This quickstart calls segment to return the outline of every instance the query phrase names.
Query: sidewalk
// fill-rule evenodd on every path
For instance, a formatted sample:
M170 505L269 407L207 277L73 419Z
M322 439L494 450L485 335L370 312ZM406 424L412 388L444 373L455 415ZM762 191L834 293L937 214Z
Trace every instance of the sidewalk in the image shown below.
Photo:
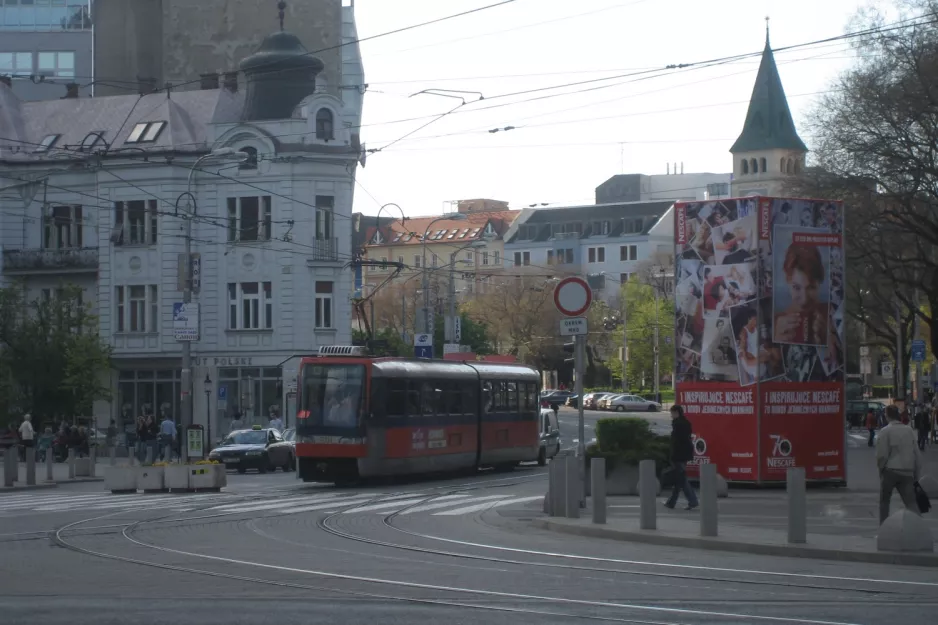
M103 481L105 468L111 465L108 458L102 459L98 458L96 463L95 472L95 477L76 477L69 480L69 468L68 463L54 463L53 468L53 482L46 481L46 463L36 463L36 485L26 485L26 464L22 462L18 463L18 479L12 488L5 487L5 474L0 480L0 494L12 492L39 489L55 488L60 484L64 484ZM4 475L4 469L1 456L0 459L0 475ZM122 462L126 465L126 459Z

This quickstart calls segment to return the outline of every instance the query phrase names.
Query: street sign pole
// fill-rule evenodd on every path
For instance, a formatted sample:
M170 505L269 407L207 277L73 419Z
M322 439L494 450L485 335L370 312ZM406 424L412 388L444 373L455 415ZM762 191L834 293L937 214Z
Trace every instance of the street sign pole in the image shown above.
M583 380L585 365L586 336L581 334L575 337L575 360L574 364L576 377L575 382L575 392L577 397L578 415L578 446L577 451L581 481L580 502L580 508L586 508L586 486L588 478L586 470L585 447L585 425L583 399Z

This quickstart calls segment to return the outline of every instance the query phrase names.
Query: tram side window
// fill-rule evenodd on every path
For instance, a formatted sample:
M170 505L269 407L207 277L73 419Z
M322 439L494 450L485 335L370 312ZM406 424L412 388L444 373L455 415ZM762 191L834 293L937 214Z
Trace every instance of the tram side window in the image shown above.
M408 412L408 384L407 380L397 379L390 379L385 381L387 390L386 409L386 413L389 418L402 418L407 416ZM381 405L376 396L376 404Z
M463 402L462 393L458 383L452 381L442 382L442 386L445 397L445 410L446 414L455 415L460 415L466 412Z
M422 382L420 385L420 413L415 413L424 416L430 416L435 415L438 401L437 398L439 394L437 390L436 385L430 382Z
M507 408L509 412L519 412L519 399L518 384L514 382L507 382Z
M464 384L461 389L461 398L463 414L475 414L477 410L477 387L470 384Z
M491 382L485 382L483 385L483 396L482 401L484 414L494 412L495 408L495 402L496 394L494 386Z
M522 408L525 412L537 410L538 405L538 393L536 384L530 383L522 384Z

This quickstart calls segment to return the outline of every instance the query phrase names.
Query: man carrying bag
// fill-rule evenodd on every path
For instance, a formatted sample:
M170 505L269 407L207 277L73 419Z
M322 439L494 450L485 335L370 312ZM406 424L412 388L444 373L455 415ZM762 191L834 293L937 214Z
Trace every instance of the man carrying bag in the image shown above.
M919 511L915 485L921 475L922 463L914 430L901 422L901 418L898 408L894 405L889 405L885 411L888 424L880 432L876 442L876 457L881 479L880 506L880 524L888 518L890 510L890 500L894 489L898 491L905 506L915 512Z

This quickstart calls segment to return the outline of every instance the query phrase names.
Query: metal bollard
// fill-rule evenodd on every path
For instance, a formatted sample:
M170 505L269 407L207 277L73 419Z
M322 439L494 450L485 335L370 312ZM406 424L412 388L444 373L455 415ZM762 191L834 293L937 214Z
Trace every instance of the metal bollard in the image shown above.
M92 445L89 449L89 456L90 460L89 465L90 465L89 472L89 477L95 477L96 473L96 446Z
M46 481L50 482L54 482L54 462L55 456L53 448L50 446L46 451Z
M17 481L18 466L17 451L14 446L12 446L7 448L4 454L4 487L13 487L15 482Z
M592 458L591 463L590 472L592 504L592 522L595 524L605 524L607 519L606 480L605 458Z
M580 492L581 484L578 458L570 456L565 461L564 489L565 493L565 518L579 518L580 514Z
M716 464L700 464L700 501L701 515L700 526L701 536L718 536L718 511L717 488L717 469Z
M35 458L36 450L33 448L26 448L26 484L33 487L36 483L36 468L35 464L36 456Z
M557 456L550 461L548 466L549 478L549 497L548 514L551 516L561 516L564 508L564 496L565 490L564 486L565 456Z
M639 467L640 521L640 529L647 530L656 530L656 499L658 486L656 472L656 464L654 460L650 459L640 461Z
M788 469L787 476L788 520L788 543L807 543L807 533L806 473L804 467L793 467Z
M75 467L76 455L74 448L68 450L68 456L67 460L68 464L68 475L69 479L74 479L76 472L76 465Z
M116 466L117 462L116 451L116 446L111 446L109 449L109 460L111 466Z

